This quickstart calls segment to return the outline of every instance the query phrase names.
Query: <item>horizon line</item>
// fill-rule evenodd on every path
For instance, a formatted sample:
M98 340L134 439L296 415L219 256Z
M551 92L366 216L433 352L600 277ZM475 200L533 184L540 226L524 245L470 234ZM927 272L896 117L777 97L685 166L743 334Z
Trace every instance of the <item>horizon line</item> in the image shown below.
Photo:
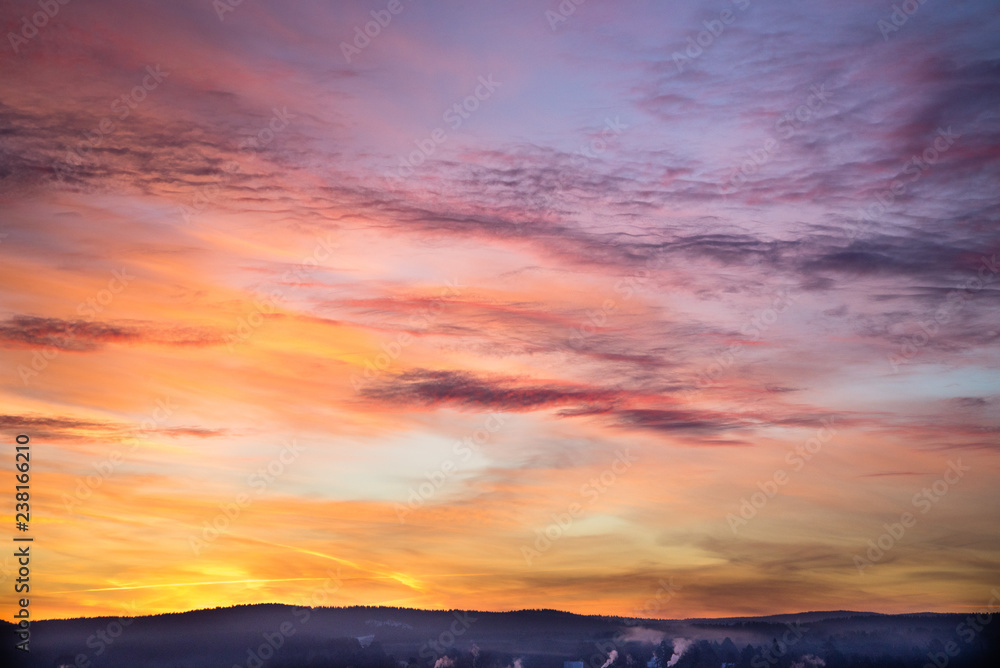
M892 617L935 615L953 615L970 614L969 611L926 611L892 613L858 610L812 610L751 615L732 614L715 617L687 617L669 618L641 617L610 614L586 614L551 608L524 608L504 610L482 610L467 608L415 608L403 606L354 604L348 605L309 606L279 602L263 602L257 603L239 604L135 615L110 615L34 618L31 623L47 621L67 621L97 619L133 619L172 615L181 615L199 612L217 611L264 606L281 606L295 608L308 608L312 610L346 610L354 608L382 608L424 613L432 613L463 612L481 614L508 614L532 612L549 612L584 618L594 618L628 620L639 620L651 622L676 622L765 619L769 618L807 615L845 613L851 615L873 615ZM3 620L7 624L16 625Z

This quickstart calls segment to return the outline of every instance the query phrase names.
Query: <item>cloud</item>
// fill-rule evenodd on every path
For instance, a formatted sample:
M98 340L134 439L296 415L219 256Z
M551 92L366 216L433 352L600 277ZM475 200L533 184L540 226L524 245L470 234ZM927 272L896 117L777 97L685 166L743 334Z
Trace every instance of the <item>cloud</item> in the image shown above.
M568 404L584 404L613 401L621 395L618 391L531 381L502 376L480 377L467 372L453 371L414 370L403 373L364 389L364 396L381 402L435 407L447 404L468 409L519 412L537 410Z
M670 433L712 434L738 428L742 426L740 421L705 411L649 409L625 409L616 414L619 418L619 425L647 430Z
M140 343L173 346L196 346L217 345L223 343L223 337L205 328L195 327L161 327L147 323L135 324L110 324L87 321L17 315L0 322L0 343L9 347L45 347L74 352L90 352L111 344Z
M224 436L230 433L225 429L216 429L192 426L174 426L156 425L149 427L143 424L144 418L133 423L117 421L98 421L65 417L53 417L28 414L19 415L7 414L0 414L0 428L31 434L31 436L54 440L70 440L91 439L115 441L134 436L139 433L153 433L164 436L178 438L186 437L205 438Z
M7 345L31 347L53 347L58 349L77 352L94 350L108 342L129 342L139 339L139 332L133 328L119 327L79 320L75 321L27 316L14 316L0 324L0 341Z
M669 604L672 616L840 607L859 596L896 611L976 606L994 561L987 485L969 481L906 543L880 564L887 577L844 584L844 545L865 543L873 513L889 517L953 456L990 471L997 454L997 282L976 291L896 374L886 364L1000 245L997 12L987 0L924 9L886 41L875 26L889 9L863 3L753 3L681 72L673 58L721 7L705 2L644 3L622 13L611 3L584 3L553 32L538 5L522 0L445 8L415 2L349 64L334 46L372 18L364 2L243 3L222 21L204 0L146 3L111 0L68 6L16 54L0 83L0 286L0 351L23 362L63 350L37 378L0 378L3 428L54 442L64 477L38 481L39 503L54 506L107 445L137 436L157 396L178 397L178 410L154 433L177 440L143 450L78 510L87 522L51 522L53 582L63 589L94 581L179 582L234 569L267 577L286 569L291 548L305 576L327 564L328 536L337 536L337 559L400 565L398 575L353 580L351 599L428 607L557 607L602 615L632 611L662 577L677 576L686 593ZM239 497L273 445L293 436L312 446L262 504L196 562L185 556L187 534ZM591 506L538 570L516 569L516 546L594 488L620 447L643 462ZM723 519L767 482L828 416L838 416L835 447L824 446L737 539ZM481 74L504 84L441 143L428 139ZM217 605L229 592L161 588L141 605L158 612ZM98 318L77 317L76 304L99 291L120 266L137 277ZM70 602L41 594L39 615L113 613L114 596ZM477 433L489 411L509 413L475 458L434 450ZM170 75L123 119L111 109L157 64ZM242 592L256 602L308 596L292 582L281 589ZM913 171L943 127L959 135L953 145ZM434 150L407 179L393 168L429 141ZM819 86L830 100L788 126ZM773 296L784 290L796 299L772 321ZM279 290L281 309L259 309L259 294ZM401 526L393 504L424 502ZM888 202L869 225L858 216L881 198ZM319 261L316 238L340 243ZM198 467L185 446L198 438ZM157 526L157 541L136 540ZM888 203L894 180L906 186ZM432 501L421 494L443 480Z

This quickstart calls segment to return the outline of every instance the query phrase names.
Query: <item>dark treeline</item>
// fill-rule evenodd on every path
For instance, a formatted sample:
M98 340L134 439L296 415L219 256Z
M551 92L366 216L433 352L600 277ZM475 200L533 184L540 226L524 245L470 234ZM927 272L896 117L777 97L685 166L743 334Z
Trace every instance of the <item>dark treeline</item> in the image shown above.
M585 616L550 610L527 610L503 613L416 610L390 607L302 608L277 604L242 606L131 618L110 617L39 621L32 624L31 654L14 651L14 626L4 622L0 665L46 668L563 668L566 661L582 662L584 668L669 668L721 668L967 668L1000 665L999 626L989 616L937 614L896 616L842 612L721 620L628 620L617 617Z

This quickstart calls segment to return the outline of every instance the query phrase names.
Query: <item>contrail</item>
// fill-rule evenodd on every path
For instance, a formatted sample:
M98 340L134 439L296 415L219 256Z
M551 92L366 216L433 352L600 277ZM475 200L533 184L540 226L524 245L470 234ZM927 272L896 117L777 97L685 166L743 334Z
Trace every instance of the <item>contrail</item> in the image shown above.
M264 543L331 560L346 565L362 572L370 574L371 579L390 579L418 592L424 592L428 589L417 579L398 572L382 572L364 567L352 561L315 551L265 540L250 538L256 542ZM68 594L75 593L142 589L187 586L205 586L230 584L303 581L318 581L330 579L322 577L310 578L254 579L241 580L182 583L159 584L124 586L61 591L53 594Z
M53 592L53 594L66 594L84 592L98 592L103 591L126 590L169 587L190 586L199 586L229 584L273 582L302 581L307 581L324 580L329 578L288 578L284 579L256 579L225 581L201 582L189 582L162 584L140 585L99 588Z
M328 559L347 565L355 569L372 575L372 579L389 579L394 580L415 591L424 592L428 589L417 579L398 572L376 570L364 567L354 562L320 552L260 539L253 538L251 540L296 551L301 553Z
M308 554L332 560L359 570L365 571L366 569L356 563L349 560L337 557L323 553L307 549L255 538L250 538L250 540L297 551L301 553Z

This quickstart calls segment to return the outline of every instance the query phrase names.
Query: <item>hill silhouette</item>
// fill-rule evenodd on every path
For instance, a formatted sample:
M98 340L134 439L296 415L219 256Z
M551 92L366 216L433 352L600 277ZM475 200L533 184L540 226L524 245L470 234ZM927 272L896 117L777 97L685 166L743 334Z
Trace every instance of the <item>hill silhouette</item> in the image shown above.
M999 665L998 625L986 615L924 613L900 615L839 611L716 619L660 620L578 615L554 610L523 610L510 612L434 611L387 607L308 608L277 604L261 604L128 618L103 617L34 621L30 655L13 650L13 624L4 623L4 665L46 668L69 666L76 668L300 668L563 668L563 661L582 661L585 668L699 668L703 666L737 668L852 668L864 666L961 668Z

